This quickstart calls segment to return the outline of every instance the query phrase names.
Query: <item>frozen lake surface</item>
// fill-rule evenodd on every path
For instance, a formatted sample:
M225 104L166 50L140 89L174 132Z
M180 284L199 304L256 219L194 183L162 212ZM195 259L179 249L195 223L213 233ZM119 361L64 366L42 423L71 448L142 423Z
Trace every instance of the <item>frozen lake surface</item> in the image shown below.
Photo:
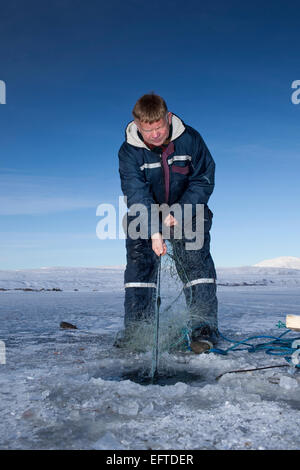
M0 271L0 336L0 340L5 342L6 364L0 364L0 449L7 449L229 449L300 449L300 371L291 366L250 372L225 374L217 381L217 376L228 371L273 365L288 364L283 357L266 355L264 351L251 354L246 351L231 352L224 356L212 353L197 356L187 352L163 353L160 359L160 372L165 378L165 384L143 385L135 382L135 376L142 375L151 369L152 353L128 353L112 347L116 332L123 327L123 267L113 268L56 268L22 271ZM220 270L218 274L219 329L226 337L241 340L251 335L265 335L278 336L284 331L276 326L279 321L284 322L287 314L300 315L300 270L246 267ZM177 295L170 286L163 293L162 305ZM60 321L68 321L77 326L77 330L60 329ZM221 339L220 347L225 349L231 345Z

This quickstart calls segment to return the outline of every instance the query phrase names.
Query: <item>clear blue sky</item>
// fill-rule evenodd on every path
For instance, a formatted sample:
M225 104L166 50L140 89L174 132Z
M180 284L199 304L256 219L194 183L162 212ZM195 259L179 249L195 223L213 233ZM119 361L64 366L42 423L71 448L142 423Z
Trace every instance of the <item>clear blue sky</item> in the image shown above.
M291 102L291 83L300 78L299 44L300 34L300 2L270 1L163 1L111 0L107 2L92 0L54 0L50 2L13 0L6 2L0 0L0 79L6 82L6 103L0 107L0 269L37 268L43 266L92 266L125 264L124 240L99 240L96 236L96 209L99 203L116 203L121 192L119 180L117 152L124 138L125 125L132 119L131 110L136 100L143 94L153 90L164 97L170 109L202 134L216 162L216 187L209 203L214 215L211 249L217 266L240 266L279 256L300 256L299 240L300 106Z

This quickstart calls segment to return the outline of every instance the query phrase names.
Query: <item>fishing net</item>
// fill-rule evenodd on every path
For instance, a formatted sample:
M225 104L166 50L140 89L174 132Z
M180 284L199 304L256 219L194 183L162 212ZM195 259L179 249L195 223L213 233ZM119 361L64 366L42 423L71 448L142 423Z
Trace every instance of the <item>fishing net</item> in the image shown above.
M189 289L185 287L184 279L188 280L184 273L184 266L182 266L181 272L178 272L182 262L176 256L176 249L173 244L167 241L167 255L161 257L157 276L157 287L154 291L150 303L152 304L151 315L147 314L137 322L136 321L131 329L127 328L125 341L127 349L138 352L152 351L153 347L158 346L160 353L165 352L172 352L178 350L187 350L188 342L188 332L191 325L191 313L189 297ZM157 320L159 320L159 333L157 339ZM160 306L157 305L158 299L158 294L160 298Z

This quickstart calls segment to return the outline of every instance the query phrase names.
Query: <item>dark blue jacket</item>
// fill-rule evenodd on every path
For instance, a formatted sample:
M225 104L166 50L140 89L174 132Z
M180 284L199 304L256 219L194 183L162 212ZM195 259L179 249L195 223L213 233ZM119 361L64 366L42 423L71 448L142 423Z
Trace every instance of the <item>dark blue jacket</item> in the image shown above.
M127 203L128 209L134 204L142 204L148 208L150 214L151 205L166 203L170 206L175 203L179 203L183 208L183 204L192 204L194 210L196 204L204 204L206 211L213 215L208 209L207 204L214 187L215 163L201 135L193 128L183 123L181 119L173 114L171 127L170 144L167 155L162 154L163 150L158 148L151 150L143 140L134 121L130 122L126 129L126 139L119 151L119 169L123 194L127 197ZM154 230L150 229L150 216L148 222L150 237Z

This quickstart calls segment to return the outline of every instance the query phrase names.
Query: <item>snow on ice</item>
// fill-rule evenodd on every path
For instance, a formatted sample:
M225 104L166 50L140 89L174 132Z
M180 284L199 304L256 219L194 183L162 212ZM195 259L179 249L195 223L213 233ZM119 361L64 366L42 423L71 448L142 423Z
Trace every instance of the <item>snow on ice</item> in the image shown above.
M213 353L196 356L189 353L163 352L160 359L160 371L166 378L165 384L142 384L131 379L135 376L151 369L152 351L141 353L125 352L112 347L115 335L123 324L123 267L110 268L46 268L34 270L0 271L0 339L5 345L6 362L0 364L0 449L155 449L159 450L176 449L300 449L300 373L280 356L270 356L261 351L250 354L246 351L231 352L224 356ZM284 322L287 314L300 315L300 270L280 267L257 266L218 269L219 327L224 336L237 340L260 334L278 336L282 331L276 326L279 321ZM286 367L241 373L224 373L231 371L286 363ZM176 295L176 290L166 283L162 305ZM67 321L77 326L77 330L60 329L60 321Z

